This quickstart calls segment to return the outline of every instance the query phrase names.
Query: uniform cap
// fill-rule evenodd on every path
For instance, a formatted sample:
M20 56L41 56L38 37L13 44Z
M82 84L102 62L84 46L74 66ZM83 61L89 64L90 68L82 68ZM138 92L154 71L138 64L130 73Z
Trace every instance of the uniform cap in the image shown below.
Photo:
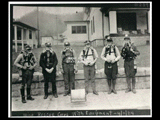
M25 49L30 50L31 50L31 46L27 44L26 46L25 44Z
M50 42L46 42L48 43L45 43L46 48L47 47L51 47L51 43Z

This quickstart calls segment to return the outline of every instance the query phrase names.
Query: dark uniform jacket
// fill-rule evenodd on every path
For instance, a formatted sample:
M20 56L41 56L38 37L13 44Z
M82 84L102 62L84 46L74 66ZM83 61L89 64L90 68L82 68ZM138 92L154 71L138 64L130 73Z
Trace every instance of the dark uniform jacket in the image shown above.
M40 56L40 65L42 68L42 73L46 73L48 72L44 69L46 68L51 69L53 66L54 69L52 73L55 72L56 72L56 66L58 63L57 57L55 52L51 50L46 50L42 52Z

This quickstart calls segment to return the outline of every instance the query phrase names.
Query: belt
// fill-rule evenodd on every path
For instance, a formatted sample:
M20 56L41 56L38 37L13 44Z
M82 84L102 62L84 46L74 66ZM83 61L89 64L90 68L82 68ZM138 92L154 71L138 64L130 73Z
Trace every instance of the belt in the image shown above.
M129 61L131 60L134 60L134 57L127 57L124 59Z

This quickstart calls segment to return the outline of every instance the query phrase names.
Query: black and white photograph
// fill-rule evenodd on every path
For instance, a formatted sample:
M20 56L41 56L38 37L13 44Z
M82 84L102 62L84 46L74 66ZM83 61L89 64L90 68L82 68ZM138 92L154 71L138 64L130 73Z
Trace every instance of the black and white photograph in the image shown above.
M152 117L152 44L152 2L139 1L133 2L117 1L95 2L41 2L26 2L8 2L8 26L9 30L8 35L9 60L8 93L8 117L13 118L59 118L76 117L74 118L89 117L100 117L104 118L111 117Z

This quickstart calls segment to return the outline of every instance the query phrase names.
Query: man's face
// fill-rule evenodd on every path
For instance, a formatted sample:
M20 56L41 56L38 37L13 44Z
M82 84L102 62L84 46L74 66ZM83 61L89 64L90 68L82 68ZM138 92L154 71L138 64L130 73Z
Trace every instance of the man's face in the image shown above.
M50 50L52 48L50 47L46 47L46 50Z
M31 53L31 49L26 49L26 51L27 53Z
M70 46L65 46L66 51L67 50L70 49Z
M87 49L88 48L91 46L90 43L86 43L85 45Z
M124 41L124 45L129 45L131 41L130 39L125 39Z
M107 45L111 46L113 43L114 42L108 41L107 40Z

